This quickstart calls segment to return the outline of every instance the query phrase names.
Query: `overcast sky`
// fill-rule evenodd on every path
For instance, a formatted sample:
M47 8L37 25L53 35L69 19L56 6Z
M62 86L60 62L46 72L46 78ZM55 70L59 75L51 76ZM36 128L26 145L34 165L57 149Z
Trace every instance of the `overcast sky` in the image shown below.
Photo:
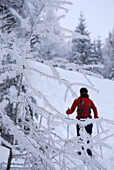
M79 22L79 16L81 12L82 11L86 20L86 22L87 28L90 33L90 35L92 39L96 39L99 35L100 36L102 41L104 41L108 36L109 31L112 31L114 27L114 0L68 0L74 4L68 7L69 11L66 15L65 19L62 19L61 23L62 25L63 26L72 30L74 30Z

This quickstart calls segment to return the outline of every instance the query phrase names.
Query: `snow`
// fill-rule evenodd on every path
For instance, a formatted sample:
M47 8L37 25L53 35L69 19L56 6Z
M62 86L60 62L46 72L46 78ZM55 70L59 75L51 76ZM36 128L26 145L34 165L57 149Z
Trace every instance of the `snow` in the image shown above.
M43 93L51 104L63 115L65 115L67 108L71 106L74 99L69 91L67 96L66 101L64 100L65 94L67 88L66 87L63 83L61 85L58 80L52 79L48 77L38 74L39 73L32 70L27 73L27 75L31 75L32 76L28 76L29 81L32 86L33 86L35 90L42 91ZM113 120L114 122L113 100L114 102L114 82L110 80L105 79L101 79L90 76L88 76L88 77L94 85L94 87L88 88L90 97L94 102L97 107L99 115L99 118L103 118ZM78 97L79 95L79 89L84 85L87 87L91 86L90 85L82 73L77 72L73 71L66 71L62 69L58 68L57 67L57 72L58 72L61 79L64 79L70 81L70 83L77 83L77 85L73 87L73 88L76 93ZM107 148L103 150L103 157L104 157L103 161L107 168L108 169L113 170L114 164L113 159L114 161L114 137L107 139L107 143L113 148L111 149ZM49 66L42 64L43 63L30 62L30 65L32 65L32 68L36 69L50 76L54 76ZM63 123L64 130L63 131L59 128L58 127L57 133L61 136L67 137L66 136L66 128ZM70 136L75 134L75 128L74 126L70 126ZM110 127L108 124L104 124L105 128L107 129L111 129L113 134L114 128L114 127L110 125ZM71 118L75 118L76 114L75 112L71 115L70 116ZM43 105L41 101L41 107L45 107L45 102ZM82 85L78 85L78 83L82 83ZM99 90L98 91L98 92L94 90L95 89ZM96 129L96 127L94 127L94 132ZM47 109L49 109L48 108L44 108ZM40 101L39 104L40 106Z
M67 107L71 107L72 103L75 98L76 97L79 96L79 89L83 86L87 87L88 88L90 97L94 102L98 109L99 117L99 118L103 118L107 119L112 120L114 121L113 100L114 102L114 82L110 80L105 79L101 79L90 76L87 76L94 86L90 85L90 84L83 74L75 71L68 71L58 68L56 69L60 79L55 79L53 75L54 72L56 76L56 73L48 66L44 64L33 61L28 61L29 69L25 69L25 78L31 88L31 90L29 89L28 93L32 93L34 94L33 95L37 100L37 105L54 114L56 114L56 111L53 111L46 102L47 99L47 101L52 104L53 107L58 111L61 116L66 117L67 117L66 113ZM103 153L103 159L102 161L98 158L99 162L100 160L107 170L113 170L114 164L114 137L113 137L106 139L106 143L110 145L112 149L102 147ZM67 126L63 123L61 126L59 121L55 127L56 133L65 140L67 137ZM5 162L7 161L7 157L8 151L2 148L0 148L0 153L2 153L3 153L3 157L2 154L0 154L0 162ZM69 129L70 131L70 138L76 136L75 127L75 125L70 125ZM110 124L104 122L103 124L103 128L111 130L112 134L114 130L114 126ZM72 96L71 90L69 89L68 91L68 82L70 82L72 89L76 94L76 96ZM69 117L75 119L76 114L75 112ZM95 124L93 134L97 133L97 130ZM68 92L66 96L66 101L65 98L66 90ZM100 154L100 150L98 147L97 149ZM44 95L46 99L46 100L43 100ZM13 87L10 91L14 91ZM40 91L40 98L38 97L39 93ZM34 89L34 93L33 92L33 88Z
M9 150L1 146L0 147L0 163L5 162L3 163L7 163L8 158Z

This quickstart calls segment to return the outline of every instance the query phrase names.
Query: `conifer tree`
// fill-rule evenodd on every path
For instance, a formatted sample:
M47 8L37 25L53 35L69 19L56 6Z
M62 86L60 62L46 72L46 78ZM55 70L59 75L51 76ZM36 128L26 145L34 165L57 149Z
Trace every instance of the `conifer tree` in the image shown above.
M96 42L97 54L98 55L97 64L101 64L102 63L103 65L104 62L102 54L102 45L103 45L101 40L99 36Z
M92 65L96 66L94 65L98 66L99 64L99 66L103 64L102 51L102 46L101 41L99 38L98 40L94 40L93 44L92 42L91 45L91 54L88 59L88 64ZM103 71L101 67L92 67L94 68L90 68L89 70L95 73L98 73L102 75L103 73L102 74Z
M97 49L95 40L92 44L91 42L91 54L89 58L88 59L88 64L97 64L98 58Z
M104 77L107 78L114 80L114 30L111 32L110 32L108 37L105 42L105 44L103 50L104 64L105 64L104 71Z
M86 29L85 19L82 13L81 12L79 19L79 23L75 30L75 32L79 33L84 36L86 37L82 39L83 38L73 38L72 41L72 45L71 56L70 61L80 65L83 64L88 64L88 58L90 57L91 51L91 45L89 36L89 32Z
M99 64L103 63L102 52L102 44L100 39L99 36L97 40L94 40L93 44L92 42L91 45L91 54L89 58L88 59L88 63L91 64Z

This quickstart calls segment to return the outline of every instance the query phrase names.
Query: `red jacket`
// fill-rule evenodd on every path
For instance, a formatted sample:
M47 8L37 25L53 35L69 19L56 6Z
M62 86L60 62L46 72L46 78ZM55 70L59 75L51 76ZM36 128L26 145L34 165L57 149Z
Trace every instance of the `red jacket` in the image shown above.
M92 118L91 114L90 116L91 110L92 109L94 113L94 118L98 118L97 108L95 106L92 100L88 98L80 97L76 99L75 99L71 107L71 109L67 110L67 114L72 114L77 106L77 114L76 118L88 118L86 117L91 118Z

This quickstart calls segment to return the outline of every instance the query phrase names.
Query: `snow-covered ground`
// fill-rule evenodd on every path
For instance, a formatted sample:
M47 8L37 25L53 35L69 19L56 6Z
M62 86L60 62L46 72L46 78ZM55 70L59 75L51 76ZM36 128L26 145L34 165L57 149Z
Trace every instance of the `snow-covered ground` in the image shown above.
M30 92L34 95L37 100L38 106L40 106L50 111L50 108L46 104L43 99L42 97L38 98L37 92L41 92L52 105L55 108L59 111L61 115L65 115L67 118L66 112L67 108L71 106L74 99L79 96L79 89L84 86L88 88L90 98L93 100L98 110L99 116L99 118L103 118L107 119L112 120L114 121L114 109L113 105L114 101L114 82L109 80L101 79L90 76L87 76L91 82L91 83L87 80L85 76L81 73L73 71L68 71L58 68L57 69L57 73L58 71L60 78L63 80L53 78L53 73L56 74L50 67L41 63L31 61L29 64L30 69L26 70L25 72L28 83L31 88ZM103 153L103 157L102 164L104 164L107 170L113 170L114 168L114 137L112 137L108 139L107 138L106 143L109 144L112 148L113 149L106 148L102 148ZM64 138L66 138L66 127L63 123L63 127L57 127L56 132L60 136ZM114 131L114 125L103 123L104 129L110 129L112 134ZM68 82L66 81L68 81L72 84L72 88L75 93L76 93L76 97L72 96L71 92L66 85ZM70 137L72 137L76 135L75 128L75 126L70 126ZM3 160L1 155L5 153L8 154L7 151L3 150L1 147L0 152L0 162L2 162ZM75 119L76 114L75 112L69 117ZM96 131L96 127L94 124L94 132L92 133L97 133ZM7 155L4 159L5 162L6 161ZM33 88L34 89L34 93L32 92ZM48 75L50 76L46 76L46 74Z
M7 162L8 160L8 158L9 150L5 148L0 146L0 163L3 162Z

